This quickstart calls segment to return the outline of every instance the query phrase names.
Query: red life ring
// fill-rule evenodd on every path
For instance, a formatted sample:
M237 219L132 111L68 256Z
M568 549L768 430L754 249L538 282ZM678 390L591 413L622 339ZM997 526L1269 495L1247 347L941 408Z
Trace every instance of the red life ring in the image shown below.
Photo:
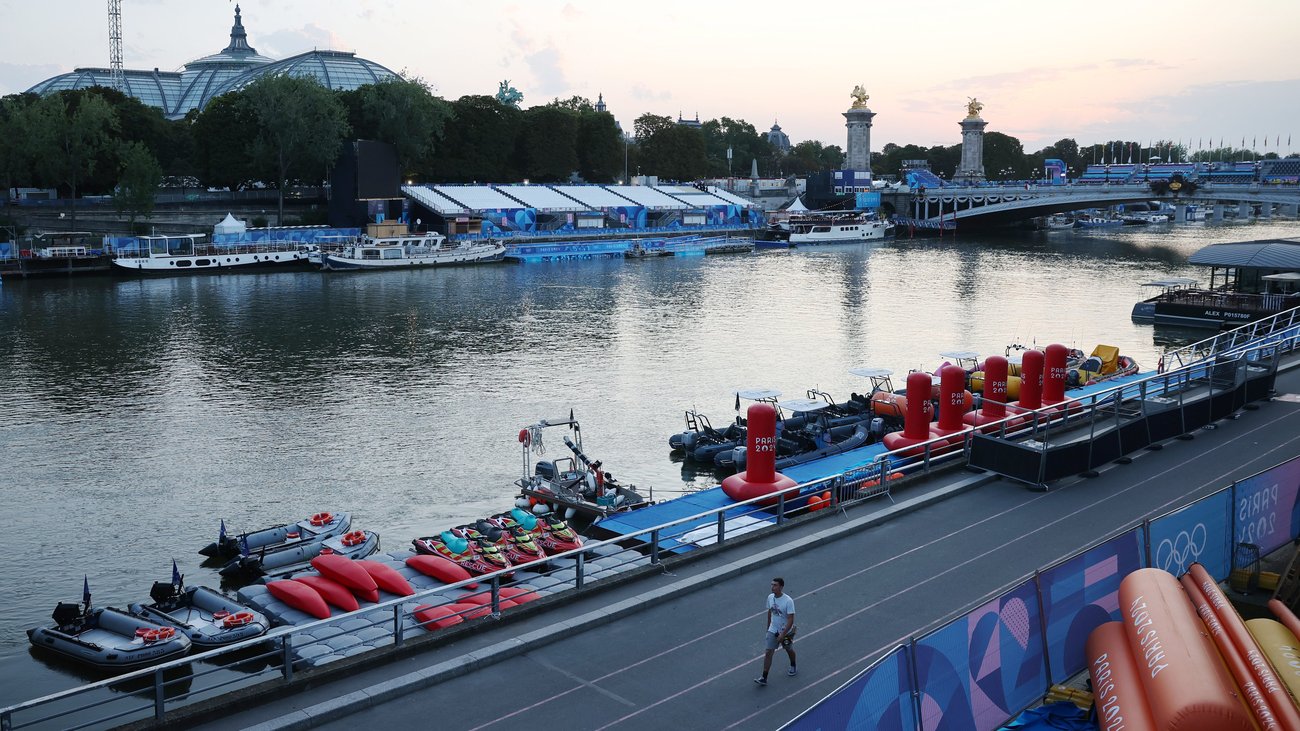
M341 539L342 545L350 547L355 546L365 542L366 538L366 534L362 531L357 530L346 534Z
M223 622L223 627L228 628L234 628L244 626L250 624L254 619L252 612L239 612L225 618Z
M329 512L319 512L312 515L310 519L311 525L319 527L335 521L333 515Z
M526 429L521 429L518 436L518 441L525 447L529 447L531 439L529 430L525 428Z
M230 611L222 610L218 610L213 613L213 620L222 620L231 615Z
M161 637L161 631L157 629L147 629L141 637L144 643L151 643L159 641Z
M152 628L144 627L138 627L135 631L135 636L138 638L143 638L147 634L152 631Z

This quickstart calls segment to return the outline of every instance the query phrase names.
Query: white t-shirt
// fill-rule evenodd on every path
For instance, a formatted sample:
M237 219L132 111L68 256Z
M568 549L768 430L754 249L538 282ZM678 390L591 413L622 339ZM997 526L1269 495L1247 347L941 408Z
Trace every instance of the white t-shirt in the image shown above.
M766 604L771 613L771 618L768 631L772 633L779 633L785 629L789 616L795 614L795 605L793 599L786 593L779 597L769 593Z

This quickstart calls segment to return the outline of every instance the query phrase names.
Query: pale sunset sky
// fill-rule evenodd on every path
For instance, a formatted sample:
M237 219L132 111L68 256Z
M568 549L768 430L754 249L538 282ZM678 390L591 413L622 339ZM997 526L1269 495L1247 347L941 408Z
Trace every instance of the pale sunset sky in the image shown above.
M777 120L794 142L810 139L845 146L844 117L854 84L864 85L875 117L873 150L888 142L956 145L968 96L979 98L990 130L1017 136L1031 152L1066 136L1085 144L1113 139L1181 139L1193 149L1220 140L1275 151L1300 148L1300 59L1294 41L1300 20L1298 0L1067 2L1056 0L931 0L927 2L666 0L647 3L618 0L353 0L345 3L298 0L244 0L240 3L251 46L276 59L314 48L348 50L392 69L424 78L444 98L493 93L505 78L523 93L525 107L575 95L596 98L599 92L626 130L640 113L745 119L764 132ZM105 0L0 0L4 32L0 47L0 94L19 92L50 76L81 66L108 66L107 16ZM235 4L226 0L122 0L126 68L178 70L188 61L226 46Z

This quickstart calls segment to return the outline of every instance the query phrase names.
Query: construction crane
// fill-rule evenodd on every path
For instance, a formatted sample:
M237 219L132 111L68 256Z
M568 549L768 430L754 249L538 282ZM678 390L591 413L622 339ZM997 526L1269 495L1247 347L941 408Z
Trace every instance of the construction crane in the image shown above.
M125 94L127 90L124 77L121 20L121 0L108 0L109 34L110 66L111 87Z

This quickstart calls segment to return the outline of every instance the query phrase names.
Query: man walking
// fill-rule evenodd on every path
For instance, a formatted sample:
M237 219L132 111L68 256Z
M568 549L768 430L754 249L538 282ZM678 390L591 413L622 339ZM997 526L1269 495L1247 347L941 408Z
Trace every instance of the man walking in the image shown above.
M754 679L755 684L766 687L774 653L778 646L783 646L789 658L790 666L786 675L793 676L797 675L796 656L793 646L795 631L795 607L793 599L784 593L784 578L777 577L771 581L771 590L766 602L767 609L766 620L765 651L762 675Z

